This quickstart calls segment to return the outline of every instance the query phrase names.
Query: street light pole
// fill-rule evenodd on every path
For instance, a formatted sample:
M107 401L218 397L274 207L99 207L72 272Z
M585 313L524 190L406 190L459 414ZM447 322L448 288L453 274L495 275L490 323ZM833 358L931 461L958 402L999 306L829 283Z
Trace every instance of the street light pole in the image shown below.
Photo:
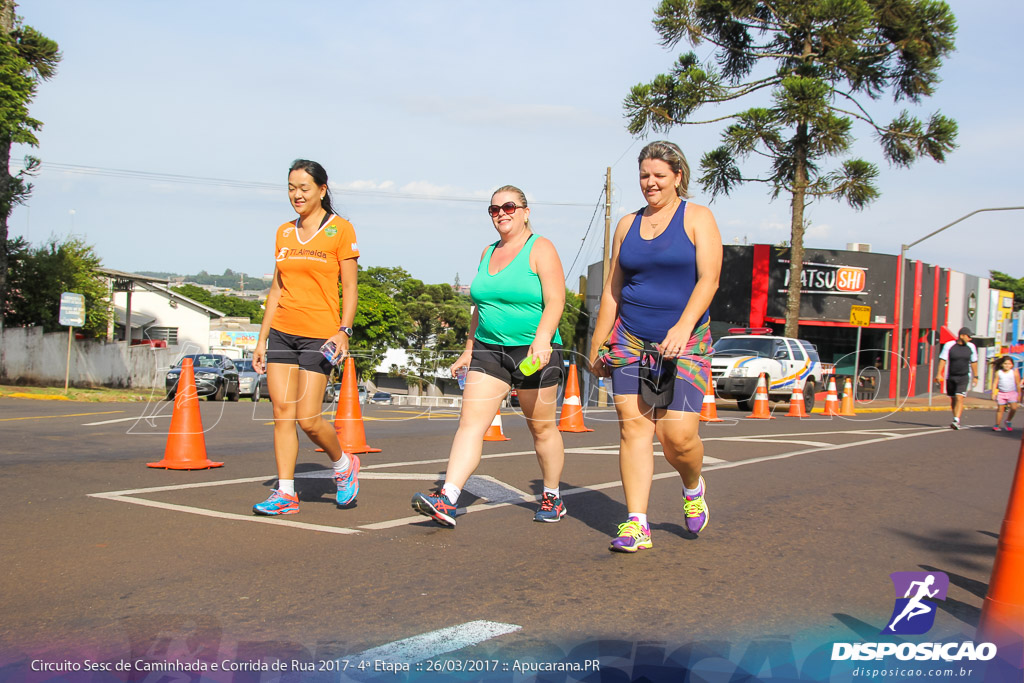
M938 234L972 216L979 213L993 211L1024 210L1024 206L1016 206L1012 207L992 207L979 209L971 212L909 244L901 245L899 272L898 299L897 348L896 396L898 401L901 384L901 374L903 359L903 340L904 286L906 271L905 265L907 251L912 247ZM930 385L933 378L929 377L929 397L931 392ZM912 388L908 386L908 397Z

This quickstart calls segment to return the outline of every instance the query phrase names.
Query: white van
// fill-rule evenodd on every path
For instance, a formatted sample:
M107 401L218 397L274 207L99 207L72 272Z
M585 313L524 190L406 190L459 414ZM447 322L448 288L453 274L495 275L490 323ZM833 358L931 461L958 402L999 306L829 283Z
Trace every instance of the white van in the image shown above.
M220 346L211 345L209 349L209 353L214 354L221 354L232 360L239 360L243 358L243 349L235 346Z

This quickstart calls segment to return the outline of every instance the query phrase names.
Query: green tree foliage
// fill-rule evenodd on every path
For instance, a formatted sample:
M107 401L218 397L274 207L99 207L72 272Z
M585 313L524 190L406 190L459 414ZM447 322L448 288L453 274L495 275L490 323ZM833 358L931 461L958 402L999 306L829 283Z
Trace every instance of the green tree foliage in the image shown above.
M954 50L955 18L945 2L926 0L665 0L655 10L654 26L667 48L684 39L695 47L706 41L714 48L714 62L702 64L693 51L680 56L670 72L633 88L624 102L629 131L635 135L667 130L676 125L731 121L722 135L722 145L702 156L700 183L714 197L749 182L764 183L774 199L785 192L791 199L790 282L800 282L803 256L804 212L807 205L820 197L844 201L859 210L878 197L876 165L861 159L845 158L851 147L855 122L873 132L890 164L904 168L923 156L941 162L956 147L957 123L937 112L920 121L904 109L888 123L876 120L866 106L889 92L895 102L917 103L934 93L942 58ZM704 105L721 106L749 95L758 96L767 103L706 121L694 120L695 112ZM790 287L785 335L796 336L801 288ZM753 156L765 164L761 175L743 175L738 164ZM835 167L825 167L827 158L844 157Z
M226 294L212 294L201 287L191 284L186 284L179 286L171 287L172 291L194 300L202 304L220 311L230 317L244 317L249 319L251 323L261 324L263 317L263 309L260 301L247 299Z
M108 282L97 270L101 263L93 248L77 237L70 237L61 242L52 236L49 241L37 248L32 248L21 238L10 240L7 245L10 258L8 271L9 293L5 313L8 326L43 326L45 333L64 329L58 322L60 298L63 291L84 294L86 307L86 323L79 331L89 337L105 338L110 317Z
M14 143L39 146L35 134L42 126L41 122L29 116L28 107L36 93L39 81L54 77L61 57L57 43L47 38L33 28L23 25L14 17L14 0L0 0L0 334L4 326L4 313L11 306L7 305L8 280L8 220L14 207L25 202L30 195L32 187L26 178L37 171L39 160L26 156L25 169L14 176L9 172L11 148Z
M1013 292L1014 299L1013 310L1018 311L1024 309L1024 277L1020 278L1014 278L1007 274L994 270L990 270L990 288Z
M350 343L359 377L363 379L370 379L385 355L386 349L402 346L412 324L402 307L384 291L367 282L361 281L358 286L359 301L353 326L354 336Z
M422 291L417 297L405 303L405 310L413 324L407 336L407 345L412 361L411 374L406 378L421 386L433 383L436 371L451 364L464 349L471 321L469 300L458 296L449 284L424 285Z

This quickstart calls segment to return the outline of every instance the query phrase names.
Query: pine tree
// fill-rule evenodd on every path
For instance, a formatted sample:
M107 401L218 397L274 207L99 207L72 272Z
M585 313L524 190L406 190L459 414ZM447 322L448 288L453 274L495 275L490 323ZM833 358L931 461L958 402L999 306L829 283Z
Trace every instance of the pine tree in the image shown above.
M956 147L957 123L937 112L923 122L904 109L888 124L876 120L866 106L889 92L894 102L906 101L915 104L934 93L942 58L954 50L955 19L946 3L926 0L664 0L655 11L654 25L664 46L671 47L684 39L695 46L708 41L714 48L714 63L701 64L693 51L680 56L669 74L659 75L649 83L636 85L624 102L629 131L635 135L667 130L676 125L731 121L722 135L722 145L702 156L700 184L715 197L748 182L766 183L773 199L786 192L791 197L790 282L786 316L785 336L797 337L806 207L817 198L844 200L855 209L862 209L879 195L877 166L862 159L846 158L830 171L823 164L828 157L845 157L854 141L853 124L860 123L876 136L888 163L905 168L922 156L941 162ZM695 112L704 105L722 105L747 96L770 93L771 103L704 121L693 120ZM744 176L738 164L752 156L765 160L769 168L760 176Z
M15 15L16 4L12 0L0 0L0 341L4 326L4 312L7 308L8 246L8 220L14 207L25 202L30 194L33 186L25 180L38 169L39 160L27 156L24 170L12 176L9 170L12 145L16 143L39 146L35 134L42 126L41 122L29 116L28 107L36 92L39 81L54 77L61 56L56 43L30 27L22 25Z

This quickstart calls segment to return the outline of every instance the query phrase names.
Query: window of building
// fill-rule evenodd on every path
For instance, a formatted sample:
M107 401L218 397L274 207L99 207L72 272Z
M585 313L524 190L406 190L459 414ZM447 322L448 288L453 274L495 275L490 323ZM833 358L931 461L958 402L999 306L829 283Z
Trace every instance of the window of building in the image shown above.
M149 339L158 340L164 340L169 346L178 344L178 327L160 327L154 326L146 329L146 334Z

